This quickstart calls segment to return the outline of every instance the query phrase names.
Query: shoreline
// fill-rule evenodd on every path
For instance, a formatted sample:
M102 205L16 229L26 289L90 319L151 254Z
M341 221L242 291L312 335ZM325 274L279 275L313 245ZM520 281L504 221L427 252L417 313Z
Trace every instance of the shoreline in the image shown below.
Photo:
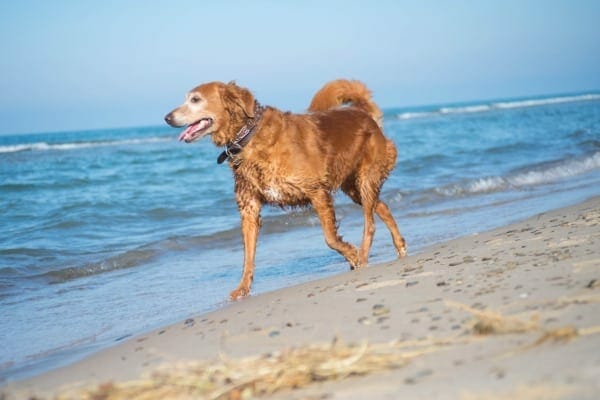
M600 343L600 335L589 329L600 325L600 260L597 249L600 238L600 196L579 204L551 211L490 231L467 236L434 245L406 258L254 296L213 311L133 337L72 364L24 380L5 383L0 389L10 399L53 396L59 388L132 380L161 365L198 360L217 360L222 355L234 359L320 343L330 343L336 336L347 343L384 343L393 340L404 342L453 337L473 338L472 342L450 346L442 351L416 358L403 367L341 381L317 383L284 394L292 398L328 396L332 398L387 398L399 393L413 397L450 398L480 398L492 393L509 393L514 397L532 397L536 393L548 398L591 398L600 388L595 378L600 370L600 358L595 351ZM520 332L477 334L472 325L473 319L484 312L530 322L531 329ZM573 328L576 334L564 340L546 339L532 347L544 334L565 327Z

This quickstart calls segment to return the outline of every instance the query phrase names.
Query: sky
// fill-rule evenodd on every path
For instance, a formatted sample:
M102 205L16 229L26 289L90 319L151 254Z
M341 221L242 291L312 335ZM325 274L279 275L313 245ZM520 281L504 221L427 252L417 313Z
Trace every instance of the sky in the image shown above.
M304 111L313 95L325 82L338 78L359 79L367 84L382 108L600 90L600 1L571 0L433 1L325 1L204 1L198 0L152 1L23 0L0 2L0 134L40 132L161 125L163 116L182 101L186 91L205 81L233 81L252 90L261 103L296 112Z

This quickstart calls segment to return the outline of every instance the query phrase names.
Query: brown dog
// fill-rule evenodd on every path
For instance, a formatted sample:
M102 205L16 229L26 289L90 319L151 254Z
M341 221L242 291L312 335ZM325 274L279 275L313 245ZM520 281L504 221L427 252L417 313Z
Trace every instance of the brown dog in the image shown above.
M241 227L244 245L244 266L240 285L229 295L233 300L248 295L253 278L256 245L260 224L260 211L264 204L283 206L313 206L321 222L327 244L346 258L352 269L366 266L375 229L374 212L382 219L390 231L399 256L406 255L405 242L399 231L388 207L378 198L382 185L395 164L397 153L393 142L385 138L381 128L382 113L372 100L369 90L358 81L336 80L325 85L314 97L307 114L294 114L259 105L250 91L233 83L212 82L198 86L189 92L184 103L165 117L167 124L176 127L186 126L179 139L189 143L211 134L214 145L227 147L219 158L219 162L228 159L235 181L235 194L241 216ZM332 193L340 188L356 203L362 206L365 220L362 242L360 249L342 240L337 231Z

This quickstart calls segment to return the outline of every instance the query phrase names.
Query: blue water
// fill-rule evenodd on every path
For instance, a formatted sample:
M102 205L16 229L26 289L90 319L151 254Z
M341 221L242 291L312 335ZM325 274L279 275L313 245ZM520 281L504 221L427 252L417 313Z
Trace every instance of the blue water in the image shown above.
M178 131L167 127L0 136L0 380L17 379L61 365L134 334L221 306L240 278L242 251L231 174L227 166L215 164L220 151L207 140L191 145L176 142ZM569 205L600 194L600 93L582 94L385 110L385 132L399 148L399 163L384 187L382 197L389 203L413 254L431 243L486 230L551 209ZM266 209L263 213L263 229L260 235L253 293L259 293L348 270L343 258L325 246L317 218L310 210ZM341 232L350 241L358 243L362 233L362 213L341 194L336 199ZM370 261L374 263L394 259L394 249L384 226L379 223Z

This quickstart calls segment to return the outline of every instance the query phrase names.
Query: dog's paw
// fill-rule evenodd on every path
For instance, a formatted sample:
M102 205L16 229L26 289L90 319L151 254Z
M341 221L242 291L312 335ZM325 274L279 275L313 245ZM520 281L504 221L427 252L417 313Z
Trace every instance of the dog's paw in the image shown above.
M346 253L344 255L346 259L350 265L350 270L354 270L362 268L365 264L361 259L361 257L357 248L351 245L349 245L350 250Z
M350 265L350 269L352 270L356 270L364 268L367 266L367 262L358 258L357 258L353 260L348 260Z
M406 256L407 254L407 249L405 245L404 247L400 248L397 253L398 257L398 258L402 258Z
M243 286L239 286L239 287L232 291L229 296L230 300L235 301L236 301L245 297L249 295L250 289L247 287Z
M397 251L397 254L398 258L402 258L406 256L407 254L407 247L404 238L400 238L400 240L398 241L394 241Z
M356 264L351 264L351 270L357 270L365 268L368 265L365 263L358 263Z

